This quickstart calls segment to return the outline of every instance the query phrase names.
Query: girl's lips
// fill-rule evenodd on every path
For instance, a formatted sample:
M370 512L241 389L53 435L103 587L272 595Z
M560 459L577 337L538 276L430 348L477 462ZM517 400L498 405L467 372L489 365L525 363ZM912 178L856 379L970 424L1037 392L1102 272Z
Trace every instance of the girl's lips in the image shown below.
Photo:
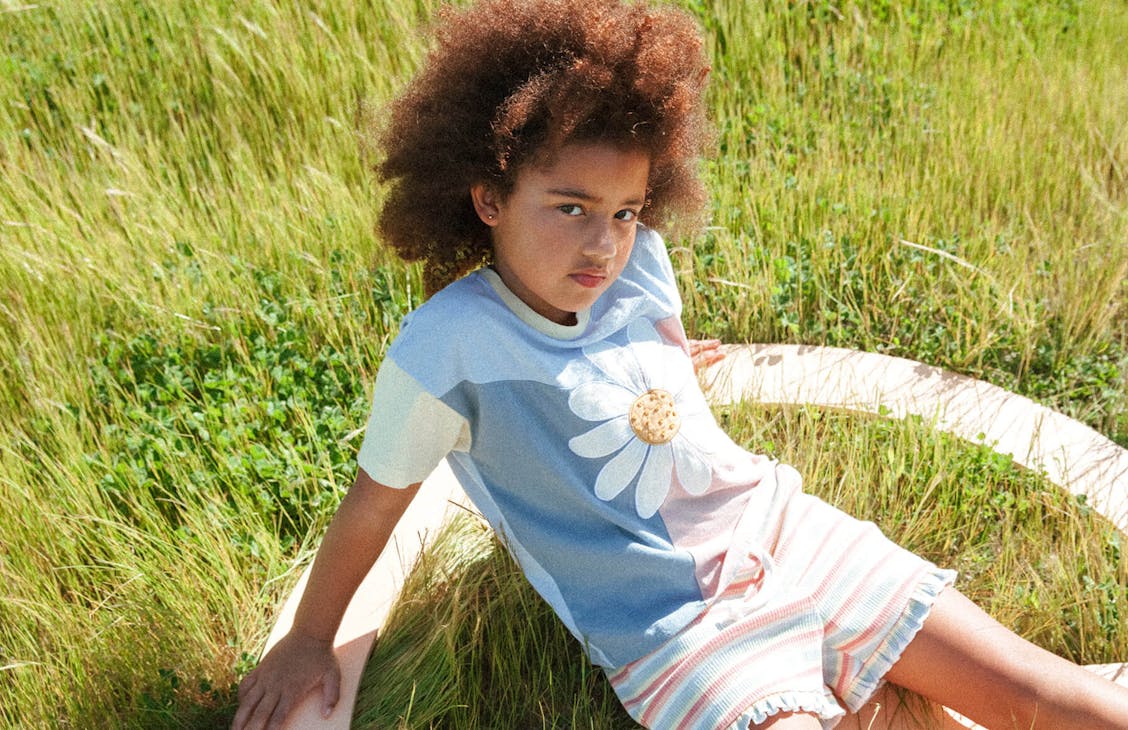
M585 288L595 288L601 285L606 280L606 275L580 272L570 275L572 279Z

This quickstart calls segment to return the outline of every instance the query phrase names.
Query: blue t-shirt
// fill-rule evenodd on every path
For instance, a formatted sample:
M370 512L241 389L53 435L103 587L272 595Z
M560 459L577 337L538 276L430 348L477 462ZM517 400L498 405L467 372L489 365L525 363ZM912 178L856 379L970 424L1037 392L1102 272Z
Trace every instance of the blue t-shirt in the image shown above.
M423 479L444 455L463 488L512 553L525 574L598 664L615 668L646 654L694 619L724 586L724 558L753 486L770 479L773 462L737 447L715 422L697 381L680 321L681 305L670 261L659 235L640 225L632 254L621 276L572 327L558 325L538 315L507 290L495 272L484 268L450 285L406 317L378 377L372 415L358 463L375 481L398 488Z

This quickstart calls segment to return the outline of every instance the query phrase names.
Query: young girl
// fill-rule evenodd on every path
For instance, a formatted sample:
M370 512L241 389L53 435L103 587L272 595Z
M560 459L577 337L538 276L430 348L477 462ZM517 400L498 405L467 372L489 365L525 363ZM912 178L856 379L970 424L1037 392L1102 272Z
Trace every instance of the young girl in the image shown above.
M431 299L408 317L380 370L356 479L328 530L292 629L242 683L235 728L278 727L296 700L320 686L327 713L336 700L338 671L330 648L342 611L424 478L444 458L533 584L609 678L628 712L646 727L662 728L829 727L862 711L887 679L994 728L1128 728L1128 692L1017 638L952 589L954 575L890 543L871 523L859 522L803 492L795 470L738 448L715 424L694 376L693 358L715 355L708 345L689 343L679 321L681 306L666 249L652 226L692 222L704 199L695 170L707 139L702 97L707 68L695 24L678 11L580 0L486 0L467 10L447 13L433 53L412 87L393 106L378 173L389 189L379 225L382 236L407 260L422 260Z

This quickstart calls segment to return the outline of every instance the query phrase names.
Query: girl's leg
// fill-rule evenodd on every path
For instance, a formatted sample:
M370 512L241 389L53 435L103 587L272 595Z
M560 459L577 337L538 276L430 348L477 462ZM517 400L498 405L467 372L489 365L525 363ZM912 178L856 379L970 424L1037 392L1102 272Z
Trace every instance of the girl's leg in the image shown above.
M859 712L847 714L836 727L836 730L966 730L966 727L947 714L940 706L915 695L903 696L904 692L890 684L885 684ZM754 726L752 730L821 730L822 724L817 717L803 713L781 713L771 717L763 724Z
M835 730L967 730L965 726L950 715L938 704L887 683L874 696L871 700L856 713L850 713L841 721Z
M752 726L758 730L770 729L775 730L821 730L821 722L816 716L804 713L780 713L771 717L764 723Z
M1063 729L1128 728L1128 688L1116 685L1022 639L995 620L954 589L944 590L920 631L885 678L890 682L928 697L993 730L1044 728Z
M849 714L836 726L836 730L966 730L966 727L947 714L941 707L921 697L913 696L902 697L904 691L886 683L859 712ZM782 713L768 719L766 723L754 726L753 730L821 730L822 724L816 716L802 713Z

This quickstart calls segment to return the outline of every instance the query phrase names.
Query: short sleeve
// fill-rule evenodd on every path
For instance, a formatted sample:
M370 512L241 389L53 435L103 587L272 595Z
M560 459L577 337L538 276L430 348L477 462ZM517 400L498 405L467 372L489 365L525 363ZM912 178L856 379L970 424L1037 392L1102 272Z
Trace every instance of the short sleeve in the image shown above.
M656 261L661 278L668 284L676 287L676 276L668 250L662 237L657 231L647 228L644 233L645 244Z
M380 368L373 391L373 404L364 438L357 457L358 464L374 481L392 488L403 488L423 480L452 451L469 450L470 438L469 424L463 417L440 400L424 390L421 385L390 358L386 358Z
M673 265L662 237L655 231L640 225L631 262L632 267L628 276L662 307L666 309L674 316L680 317L682 310L682 302Z

